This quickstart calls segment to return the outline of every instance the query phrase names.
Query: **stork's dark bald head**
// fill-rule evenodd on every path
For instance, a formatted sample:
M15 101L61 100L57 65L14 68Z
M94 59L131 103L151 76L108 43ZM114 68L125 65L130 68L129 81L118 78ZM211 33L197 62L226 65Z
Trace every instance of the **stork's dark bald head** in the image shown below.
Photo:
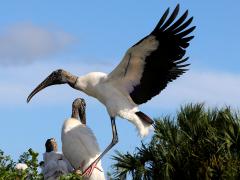
M78 98L74 100L72 104L73 108L79 108L83 110L84 112L86 105L85 100L82 98Z
M77 80L77 77L66 71L62 69L58 69L58 70L53 71L50 75L35 88L28 97L27 100L27 102L30 102L31 98L40 91L44 89L49 86L60 84L63 84L68 83L71 87L75 87L74 86Z
M86 105L85 100L81 98L78 98L74 100L72 104L72 118L78 119L78 117L79 117L82 123L82 124L86 124L86 117L85 113Z
M49 140L48 138L45 144L46 152L53 152L51 151L57 152L58 148L57 147L57 143L55 139L54 138L50 138Z

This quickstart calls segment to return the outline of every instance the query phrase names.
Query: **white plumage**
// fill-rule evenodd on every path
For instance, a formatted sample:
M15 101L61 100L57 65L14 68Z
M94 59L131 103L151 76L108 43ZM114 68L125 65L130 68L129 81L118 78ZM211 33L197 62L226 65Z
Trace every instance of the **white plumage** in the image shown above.
M169 7L165 12L152 32L128 49L122 60L116 68L112 72L108 74L97 72L93 72L83 76L78 77L64 70L60 69L53 72L40 84L36 87L28 97L27 102L29 102L33 96L41 90L51 85L68 83L73 88L82 91L90 96L94 97L100 101L106 108L111 119L113 138L110 144L96 161L97 161L118 142L118 137L115 122L115 117L118 116L128 120L136 126L140 135L143 137L147 135L152 128L153 120L138 109L138 105L145 103L165 89L168 83L171 82L187 71L186 67L190 64L185 64L189 57L184 58L186 51L185 49L189 46L189 41L195 36L188 36L195 28L195 26L188 28L194 17L187 19L188 15L188 10L181 17L177 18L179 11L179 6L178 4L170 16L169 13Z
M63 154L59 152L57 152L58 148L57 149L57 144L54 138L51 138L47 140L45 144L46 150L46 151L43 155L43 159L44 161L41 166L43 175L45 180L55 180L60 178L60 176L70 173L73 171L73 168Z
M81 77L78 77L76 82L74 86L75 89L78 89L84 92L90 96L94 97L104 104L111 118L112 117L119 116L127 120L132 123L137 127L138 131L142 137L146 136L152 127L151 123L147 123L140 119L135 113L139 111L138 107L131 99L128 94L125 87L119 82L112 80L114 75L110 76L104 73L98 72L93 72Z
M96 138L91 130L87 126L86 128L85 120L85 110L83 106L85 103L83 99L76 99L73 104L73 113L72 118L67 119L64 123L62 127L62 133L61 137L62 141L62 149L63 153L68 160L75 169L80 169L83 173L100 154L100 152L98 144ZM101 165L101 161L99 161L89 178L91 180L103 180L105 179L103 169ZM80 117L81 117L83 121L78 120L76 116L77 112L75 111L80 111ZM79 108L77 109L74 110L74 108Z
M50 152L46 152L43 154L44 164L42 171L45 180L55 180L59 178L61 176L69 173L72 172L73 169L66 158L61 153L52 151Z

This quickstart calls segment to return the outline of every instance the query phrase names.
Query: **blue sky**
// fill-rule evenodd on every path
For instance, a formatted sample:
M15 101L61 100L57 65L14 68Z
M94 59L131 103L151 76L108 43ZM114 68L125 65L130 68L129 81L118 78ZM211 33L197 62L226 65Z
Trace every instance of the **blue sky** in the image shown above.
M119 62L128 48L146 35L152 30L167 7L173 8L180 2L181 14L188 8L190 15L194 16L193 24L198 27L194 32L195 37L188 49L187 54L190 58L190 71L169 85L162 93L147 104L141 106L141 110L153 117L157 117L169 114L174 114L179 109L180 105L190 102L204 102L209 106L219 106L229 105L239 109L240 89L240 60L239 56L240 48L240 21L239 1L177 1L173 0L167 1L160 0L144 1L131 0L113 1L81 1L73 0L68 2L55 0L49 1L19 1L9 0L1 3L0 10L0 109L1 116L0 148L16 159L20 154L31 147L38 152L43 153L46 139L52 137L56 138L61 150L60 134L63 121L71 115L71 103L77 97L84 97L87 103L87 120L89 125L95 133L101 148L105 148L111 140L111 129L108 115L104 107L96 100L66 86L57 86L46 89L35 96L29 104L26 103L26 98L33 88L55 69L63 68L77 75L82 75L91 71L97 71L110 72ZM125 120L117 119L117 124L120 142L113 149L123 151L134 151L135 147L139 145L141 141L132 125ZM110 170L112 150L103 160L104 171Z

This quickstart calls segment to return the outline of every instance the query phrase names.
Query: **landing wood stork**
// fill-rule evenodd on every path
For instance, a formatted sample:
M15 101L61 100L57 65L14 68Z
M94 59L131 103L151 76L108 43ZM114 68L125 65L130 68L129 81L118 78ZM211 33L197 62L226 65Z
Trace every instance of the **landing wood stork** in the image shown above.
M62 138L62 150L64 155L75 169L76 170L80 170L90 180L105 180L103 169L101 165L101 161L99 161L92 169L90 165L93 161L101 154L96 138L91 130L86 125L86 120L85 109L86 105L84 99L79 98L73 101L72 108L72 116L64 122L62 129L61 140ZM80 121L79 119L80 116Z
M82 91L88 95L94 97L104 104L109 114L111 121L113 138L110 144L97 160L98 160L118 142L118 137L115 122L115 117L118 116L127 120L136 126L141 136L146 136L151 128L154 121L142 112L138 110L138 105L145 103L153 97L157 95L166 87L168 83L174 80L188 70L186 68L189 64L184 63L189 59L184 57L186 51L185 49L189 46L189 42L194 36L189 35L195 28L195 26L188 28L194 17L187 19L188 15L188 10L178 19L179 5L177 5L172 14L168 18L169 11L169 7L165 12L152 32L128 49L121 62L111 73L107 74L99 72L92 72L86 75L78 77L64 70L60 69L53 72L41 83L35 88L27 98L27 102L29 102L33 96L41 90L49 86L57 84L62 84L66 83L75 89Z
M54 138L51 138L47 140L45 144L46 150L47 151L43 154L44 164L42 168L42 174L44 175L44 179L49 180L57 179L61 176L65 174L69 173L73 171L73 169L69 162L68 161L64 156L64 155L58 152L57 151L57 144Z

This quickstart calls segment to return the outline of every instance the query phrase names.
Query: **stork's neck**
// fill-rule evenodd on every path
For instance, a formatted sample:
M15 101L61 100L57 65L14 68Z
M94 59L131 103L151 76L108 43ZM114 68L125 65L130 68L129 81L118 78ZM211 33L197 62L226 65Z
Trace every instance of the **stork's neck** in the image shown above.
M74 86L74 88L84 92L85 93L91 96L96 97L97 89L98 86L101 85L102 81L103 83L107 75L105 73L97 72L92 72L83 76L78 77Z
M75 85L77 81L78 77L68 72L63 70L63 77L62 75L63 81L64 81L70 85L70 86L74 88Z
M79 76L81 77L77 77L76 81L75 81L73 86L70 85L70 83L68 83L69 85L75 89L85 92L85 90L87 86L88 83L86 78L84 77L86 76Z
M74 107L72 109L72 113L71 118L78 119L80 118L81 123L85 125L86 125L86 116L85 111L79 111L79 109Z
M72 116L71 117L76 119L80 118L80 121L83 123L81 124L86 124L86 116L85 111L83 112L79 112L79 109L77 108L73 108L72 111Z

